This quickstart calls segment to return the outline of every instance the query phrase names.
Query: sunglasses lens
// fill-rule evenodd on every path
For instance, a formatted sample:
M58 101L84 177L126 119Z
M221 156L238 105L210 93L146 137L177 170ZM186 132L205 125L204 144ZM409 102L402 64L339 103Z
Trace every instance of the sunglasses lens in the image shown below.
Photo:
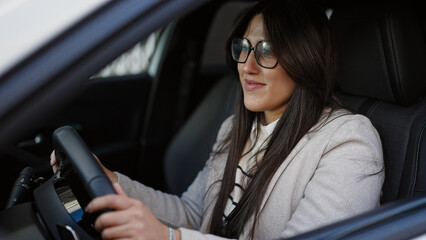
M232 42L232 54L233 60L235 60L237 62L242 63L246 61L250 47L250 45L247 40L243 39L235 38Z
M258 43L255 50L256 57L259 64L260 65L266 68L274 68L277 63L277 59L274 55L272 51L271 45L267 42L266 41L262 41Z
M274 68L277 64L277 59L274 55L270 43L266 41L260 41L254 49L254 53L256 58L257 63L262 67L267 68ZM232 56L233 60L239 63L245 63L252 48L248 40L239 38L234 38L232 41L231 52L232 50Z

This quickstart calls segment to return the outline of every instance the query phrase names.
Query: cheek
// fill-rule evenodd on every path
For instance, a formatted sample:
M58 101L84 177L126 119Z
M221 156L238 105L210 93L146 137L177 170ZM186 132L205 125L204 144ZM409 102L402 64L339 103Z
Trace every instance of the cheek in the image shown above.
M243 64L241 64L237 63L237 69L239 77L241 78L243 73Z
M270 92L272 96L271 97L281 98L282 99L286 99L290 97L294 91L296 84L286 73L281 67L277 69L279 71L275 71L267 72L270 74L266 75L265 73L265 78L269 79L268 82Z
M281 98L282 99L286 99L290 97L294 91L296 84L290 79L284 79L286 80L276 81L269 85L271 86L270 87L271 97Z
M269 107L272 111L272 109L278 109L285 108L296 87L296 83L283 71L279 71L278 73L272 74L268 76L270 80L268 82L268 92L267 96L268 96Z

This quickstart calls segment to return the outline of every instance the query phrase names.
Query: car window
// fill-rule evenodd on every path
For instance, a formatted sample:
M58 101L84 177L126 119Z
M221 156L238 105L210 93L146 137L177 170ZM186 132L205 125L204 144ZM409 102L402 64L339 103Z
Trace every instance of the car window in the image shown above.
M1 52L0 59L0 75L5 72L16 63L28 56L42 46L56 37L61 33L91 13L109 2L104 0L97 0L87 1L83 0L69 1L43 0L35 1L9 0L2 0L0 3L0 31L3 37L0 37L0 48Z
M124 53L103 69L98 73L93 76L93 78L104 78L122 76L126 76L142 74L147 72L149 66L154 53L157 46L161 31L156 31L150 35L147 39L142 41L138 43L128 51Z

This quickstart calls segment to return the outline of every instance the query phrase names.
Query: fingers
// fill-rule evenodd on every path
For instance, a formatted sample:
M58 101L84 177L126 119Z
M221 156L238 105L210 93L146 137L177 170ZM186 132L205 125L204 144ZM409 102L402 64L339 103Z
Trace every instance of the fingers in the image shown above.
M95 222L95 228L102 232L102 239L133 239L136 237L146 239L167 239L169 232L168 227L161 223L144 204L137 200L135 200L130 207L120 210L104 213L97 218ZM130 199L127 197L115 195L118 198Z
M108 228L114 227L115 226L128 224L132 219L136 219L136 217L131 216L136 214L128 209L125 210L121 211L113 211L104 213L99 216L96 220L94 224L96 229L101 230Z
M102 164L98 157L94 154L92 153L94 157L97 161L111 182L117 182L118 180L118 175L108 169L104 166ZM55 151L52 151L51 155L50 156L50 164L52 168L54 173L57 171L58 167L58 163L56 158Z
M50 164L52 168L54 173L55 173L58 168L58 166L56 158L55 151L53 150L50 156Z
M114 184L115 189L119 195L113 194L97 198L91 201L86 208L85 211L89 213L108 208L116 210L101 214L96 220L94 224L95 228L101 231L103 239L134 239L138 238L149 239L167 239L169 235L168 227L161 223L154 215L149 208L144 205L141 201L130 198L124 194L124 192L118 184Z
M52 166L56 164L56 161L55 150L53 150L50 156L50 165Z
M123 222L116 224L112 224L109 226L105 226L101 229L97 229L101 231L102 239L134 239L138 238L151 239L168 239L168 229L160 231L155 231L156 229L151 229L148 222L147 224L144 219L137 219L131 218L133 219L128 219ZM146 235L150 235L150 231L154 231L156 234L161 233L165 236L151 238Z
M110 194L100 197L96 198L89 203L85 209L85 211L90 213L98 211L104 209L110 209L121 210L126 209L135 205L141 204L141 202L137 200L133 199L130 198L124 195L120 195Z
M131 239L132 235L131 233L132 229L130 229L128 225L116 225L108 228L100 229L98 230L101 230L101 235L102 239L127 239L127 238Z
M105 239L125 238L130 236L134 236L139 231L145 227L142 223L144 222L144 215L146 215L147 208L139 201L126 196L116 195L109 195L97 198L91 201L85 210L88 212L93 212L107 208L112 208L116 211L107 212L100 215L96 220L94 224L94 227L102 232L102 237ZM135 222L142 225L134 226Z
M113 182L113 186L117 194L120 195L127 196L120 184L117 182Z

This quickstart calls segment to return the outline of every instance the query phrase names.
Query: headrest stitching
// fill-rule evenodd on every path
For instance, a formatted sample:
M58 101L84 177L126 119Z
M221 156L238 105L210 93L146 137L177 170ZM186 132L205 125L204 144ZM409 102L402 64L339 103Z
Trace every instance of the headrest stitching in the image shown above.
M397 101L402 99L403 98L402 94L396 94L398 93L402 93L403 88L402 90L401 68L400 70L401 65L397 50L396 41L395 26L396 28L395 19L392 15L396 13L392 12L388 8L386 16L388 24L389 37L391 42L390 43L390 48L391 46L390 52L393 58L392 61L395 65L392 69L395 73L389 75L395 77L394 81L389 82L393 85L393 89L392 92L394 97Z

